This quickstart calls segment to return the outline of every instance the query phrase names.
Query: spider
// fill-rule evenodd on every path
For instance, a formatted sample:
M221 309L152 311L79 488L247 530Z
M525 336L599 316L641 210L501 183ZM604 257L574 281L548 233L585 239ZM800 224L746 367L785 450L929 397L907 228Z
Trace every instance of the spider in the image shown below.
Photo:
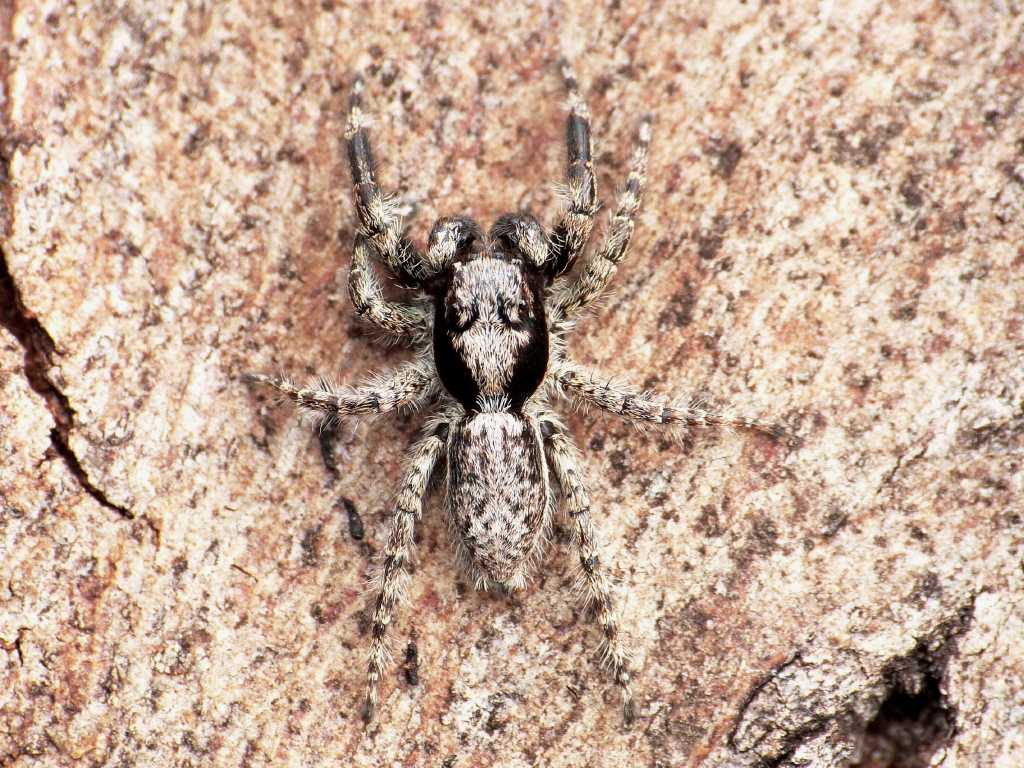
M389 656L385 637L407 583L414 531L433 474L444 476L446 518L462 564L478 589L520 590L545 551L559 495L579 562L578 585L601 629L603 659L621 693L625 722L635 719L629 655L620 631L608 571L600 556L590 502L577 449L551 403L560 399L597 407L635 423L688 427L745 427L781 434L779 428L759 420L716 413L697 402L676 402L606 382L608 378L571 360L563 343L579 314L602 294L626 254L644 187L652 120L648 114L640 119L629 173L600 248L573 271L588 242L598 208L589 112L568 61L558 62L567 93L567 164L563 211L550 234L528 213L505 214L486 233L469 217L445 217L434 223L425 254L408 239L394 199L383 193L377 183L362 103L363 79L356 75L352 86L346 138L359 222L349 274L348 291L357 314L391 336L407 338L418 352L414 360L356 386L339 388L324 380L302 388L283 377L249 374L248 381L269 385L323 425L338 419L429 406L422 436L411 446L395 500L390 532L373 585L375 594L363 718L372 721L378 704L379 681ZM402 285L415 293L406 302L385 299L373 262L375 257Z

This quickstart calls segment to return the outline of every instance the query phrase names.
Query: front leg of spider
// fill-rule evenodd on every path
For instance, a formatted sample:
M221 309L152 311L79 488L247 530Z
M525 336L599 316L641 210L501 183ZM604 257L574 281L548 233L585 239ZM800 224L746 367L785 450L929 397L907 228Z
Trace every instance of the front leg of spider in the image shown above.
M628 649L619 628L608 570L600 557L593 515L577 451L551 408L552 395L588 403L634 421L665 425L770 427L755 419L721 415L698 405L659 401L647 395L611 385L566 357L563 340L579 313L600 295L625 257L643 191L651 129L649 117L641 120L629 175L600 246L591 258L582 258L598 207L589 114L569 64L559 63L567 93L565 206L551 233L527 212L500 216L487 233L467 216L444 217L434 224L425 253L410 243L392 201L378 185L362 108L362 79L354 81L346 134L358 225L349 276L349 293L357 313L391 337L407 340L415 353L413 361L355 387L337 387L323 381L301 388L282 376L251 375L248 381L270 387L323 425L342 417L386 413L405 408L430 407L423 434L409 451L374 586L373 613L363 713L368 722L379 708L382 678L388 658L388 630L407 582L415 529L433 474L443 479L445 516L462 565L478 587L510 591L523 588L545 552L557 488L564 502L579 563L579 585L601 628L603 658L621 694L626 721L635 715ZM412 293L404 300L386 299L373 262L377 261Z

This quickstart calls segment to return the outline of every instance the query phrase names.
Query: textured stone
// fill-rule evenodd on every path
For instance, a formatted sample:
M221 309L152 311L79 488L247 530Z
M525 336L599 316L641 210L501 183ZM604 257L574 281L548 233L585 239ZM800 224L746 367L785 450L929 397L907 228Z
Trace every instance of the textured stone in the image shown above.
M1024 765L1024 597L1022 568L1024 424L1024 18L1019 3L809 4L593 3L478 4L106 3L13 2L4 6L4 221L0 356L0 765L601 765L816 766L908 764ZM458 572L436 498L419 526L419 565L393 632L397 662L384 680L381 718L365 730L357 715L366 657L364 574L387 533L387 506L416 417L381 419L347 434L335 474L323 467L315 435L237 383L247 369L329 374L346 383L408 355L379 347L356 321L334 273L346 265L354 220L340 135L349 73L365 65L381 178L417 208L412 234L421 240L437 215L466 212L488 222L509 208L551 212L563 166L561 88L550 64L561 51L575 59L594 115L600 188L607 206L624 177L632 130L642 110L657 114L650 183L631 253L603 310L583 322L569 349L576 358L649 387L782 418L802 441L793 449L750 435L694 435L683 444L591 412L568 417L584 451L607 559L618 567L624 626L635 640L639 720L629 731L594 653L598 632L571 600L572 562L559 536L533 585L510 600L474 592Z

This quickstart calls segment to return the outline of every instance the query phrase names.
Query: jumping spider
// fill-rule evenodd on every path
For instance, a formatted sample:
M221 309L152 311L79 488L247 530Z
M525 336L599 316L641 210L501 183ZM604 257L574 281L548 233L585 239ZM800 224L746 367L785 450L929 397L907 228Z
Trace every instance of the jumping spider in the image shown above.
M633 422L688 427L746 427L778 434L778 428L758 420L715 413L696 402L677 403L607 383L607 378L570 360L563 341L581 311L602 294L626 253L645 180L652 119L641 117L629 173L601 246L572 277L569 273L587 244L599 206L593 173L589 113L569 64L559 62L567 93L565 208L550 235L529 213L500 216L487 234L469 217L442 218L433 226L425 255L408 240L394 201L378 188L361 101L362 79L353 81L346 137L359 224L349 275L349 295L358 314L392 336L407 338L419 352L414 360L358 386L338 388L324 381L301 388L285 378L253 374L249 380L274 387L297 406L321 421L427 406L431 409L421 438L410 448L376 582L364 717L372 720L378 701L378 684L388 655L385 636L408 579L406 568L412 556L414 522L419 518L432 474L443 466L447 520L462 563L478 588L521 589L544 551L555 510L555 484L561 494L580 565L578 583L601 627L604 659L621 693L627 723L634 718L628 655L619 631L607 571L600 559L589 500L576 447L550 403L561 398L603 409ZM386 300L371 260L375 256L403 286L415 292L409 301Z

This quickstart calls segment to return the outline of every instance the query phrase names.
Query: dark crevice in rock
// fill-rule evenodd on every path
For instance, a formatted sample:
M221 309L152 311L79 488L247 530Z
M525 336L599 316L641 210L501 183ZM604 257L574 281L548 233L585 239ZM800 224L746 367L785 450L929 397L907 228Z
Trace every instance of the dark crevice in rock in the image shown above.
M728 741L735 752L750 762L737 763L772 768L794 768L805 763L808 754L815 754L823 765L851 765L855 768L923 768L956 733L958 719L957 706L946 698L943 688L947 665L957 649L957 641L973 619L974 597L920 639L909 653L890 659L872 678L860 679L855 667L843 661L842 655L810 665L799 652L772 670L748 695L741 706L739 720ZM848 698L837 698L834 691L849 690ZM831 678L833 682L822 687L821 681Z
M18 629L16 638L14 642L14 648L19 661L19 665L24 667L24 658L22 646L22 634L28 632L28 628L20 627Z
M134 519L131 511L109 500L102 490L92 483L70 445L68 438L74 419L74 411L67 398L47 376L46 371L50 366L55 344L45 328L24 307L7 264L5 254L0 250L0 325L15 337L24 350L24 373L32 389L44 399L55 421L50 437L53 449L59 455L82 486L100 505L113 511L123 518Z
M931 757L952 733L952 717L941 691L940 679L931 668L923 672L923 678L908 689L903 683L897 683L883 702L874 718L866 727L861 744L861 758L855 768L924 768L930 764Z
M957 615L942 624L929 638L923 639L909 655L893 663L886 672L887 694L872 720L867 724L859 738L860 759L852 768L924 768L930 764L932 756L954 735L956 726L956 707L946 699L942 689L942 683L950 656L955 650L956 639L965 631L973 616L974 605L973 598Z

